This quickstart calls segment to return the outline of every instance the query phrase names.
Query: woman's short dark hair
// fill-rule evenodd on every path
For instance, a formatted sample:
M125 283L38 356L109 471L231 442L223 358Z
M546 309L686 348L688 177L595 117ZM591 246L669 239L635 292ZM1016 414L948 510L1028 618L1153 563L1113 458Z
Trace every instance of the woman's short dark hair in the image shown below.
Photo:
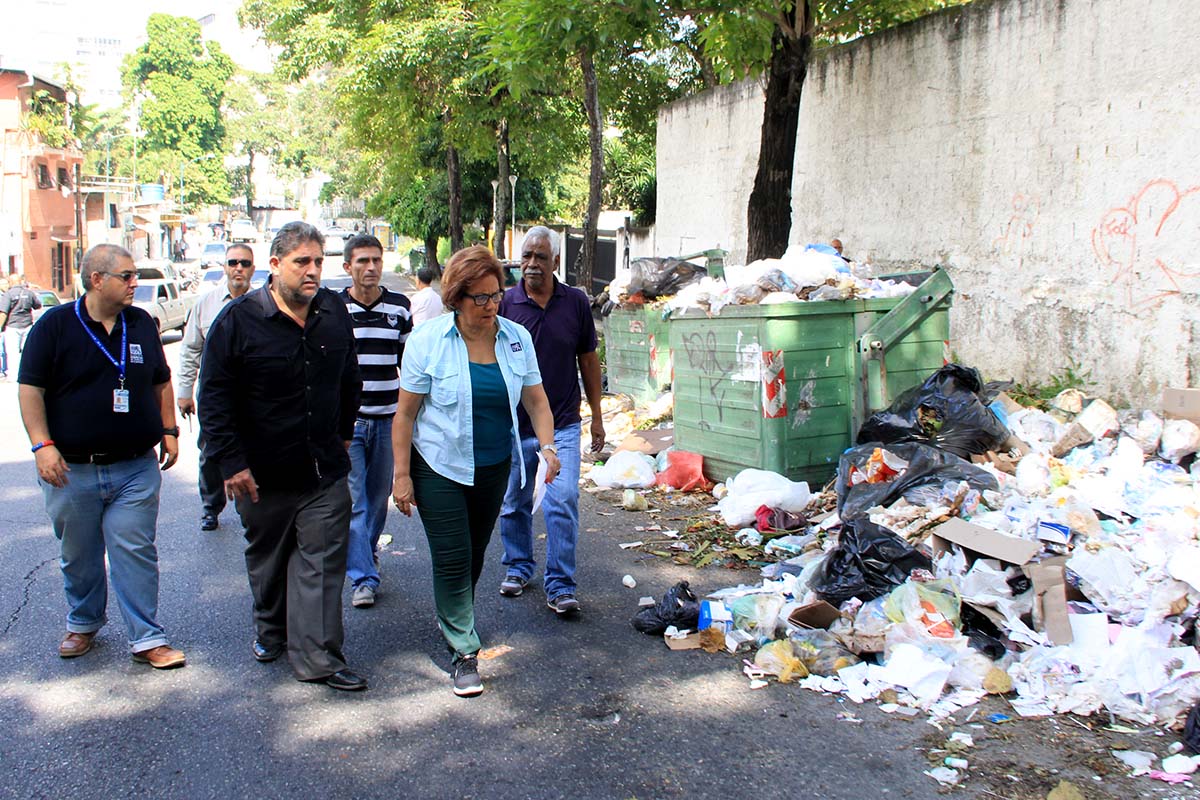
M456 308L468 292L468 285L489 275L496 278L498 289L504 287L502 266L490 249L482 245L474 245L455 252L446 264L442 277L442 293L444 305L449 308Z

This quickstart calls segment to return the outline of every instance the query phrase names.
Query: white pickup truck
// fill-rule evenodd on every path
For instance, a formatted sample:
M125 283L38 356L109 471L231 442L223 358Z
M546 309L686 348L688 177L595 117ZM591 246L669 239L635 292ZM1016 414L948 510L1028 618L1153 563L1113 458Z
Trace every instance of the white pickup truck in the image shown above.
M139 281L134 290L134 305L144 310L152 316L160 333L175 329L183 330L189 313L196 300L196 294L189 292L184 292L178 280L172 279L148 279Z

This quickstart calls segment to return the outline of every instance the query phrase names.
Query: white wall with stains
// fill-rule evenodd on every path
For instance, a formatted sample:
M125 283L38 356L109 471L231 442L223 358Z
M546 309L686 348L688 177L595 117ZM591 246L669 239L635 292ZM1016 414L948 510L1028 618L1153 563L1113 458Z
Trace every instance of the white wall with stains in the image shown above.
M804 87L793 193L793 242L842 238L849 254L882 268L915 263L944 265L958 288L952 320L953 349L960 359L981 368L990 379L1043 380L1073 364L1094 381L1090 389L1118 401L1156 403L1164 385L1200 385L1200 303L1200 47L1200 15L1184 0L983 0L826 53L815 60ZM759 83L748 82L669 105L660 111L657 246L683 240L745 253L745 204L753 178L763 100Z

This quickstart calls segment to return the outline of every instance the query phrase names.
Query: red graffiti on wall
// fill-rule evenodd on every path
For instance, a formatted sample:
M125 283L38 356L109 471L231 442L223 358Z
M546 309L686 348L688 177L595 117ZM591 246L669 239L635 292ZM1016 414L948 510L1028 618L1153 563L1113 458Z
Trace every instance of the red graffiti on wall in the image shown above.
M1171 180L1158 179L1146 183L1125 205L1109 209L1091 234L1094 253L1103 266L1116 268L1110 282L1125 293L1127 303L1134 308L1147 308L1160 305L1166 298L1186 291L1180 282L1200 276L1200 258L1196 257L1197 231L1200 224L1200 185L1182 190Z
M1028 243L1033 238L1034 227L1040 212L1040 197L1016 193L1012 199L1012 212L1008 220L1004 223L1001 235L993 239L993 244L1004 256L1015 256L1018 267L1023 262L1023 258L1028 249Z

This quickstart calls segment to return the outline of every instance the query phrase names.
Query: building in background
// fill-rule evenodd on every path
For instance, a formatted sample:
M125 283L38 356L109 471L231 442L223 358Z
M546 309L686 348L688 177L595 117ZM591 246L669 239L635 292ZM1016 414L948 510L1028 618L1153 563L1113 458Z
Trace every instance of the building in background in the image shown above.
M69 295L73 284L75 260L82 233L78 221L82 212L80 195L77 191L82 154L75 146L55 147L47 145L25 122L34 92L45 91L64 104L67 94L61 86L32 73L14 69L0 68L0 222L0 270L5 274L24 274L29 283Z

